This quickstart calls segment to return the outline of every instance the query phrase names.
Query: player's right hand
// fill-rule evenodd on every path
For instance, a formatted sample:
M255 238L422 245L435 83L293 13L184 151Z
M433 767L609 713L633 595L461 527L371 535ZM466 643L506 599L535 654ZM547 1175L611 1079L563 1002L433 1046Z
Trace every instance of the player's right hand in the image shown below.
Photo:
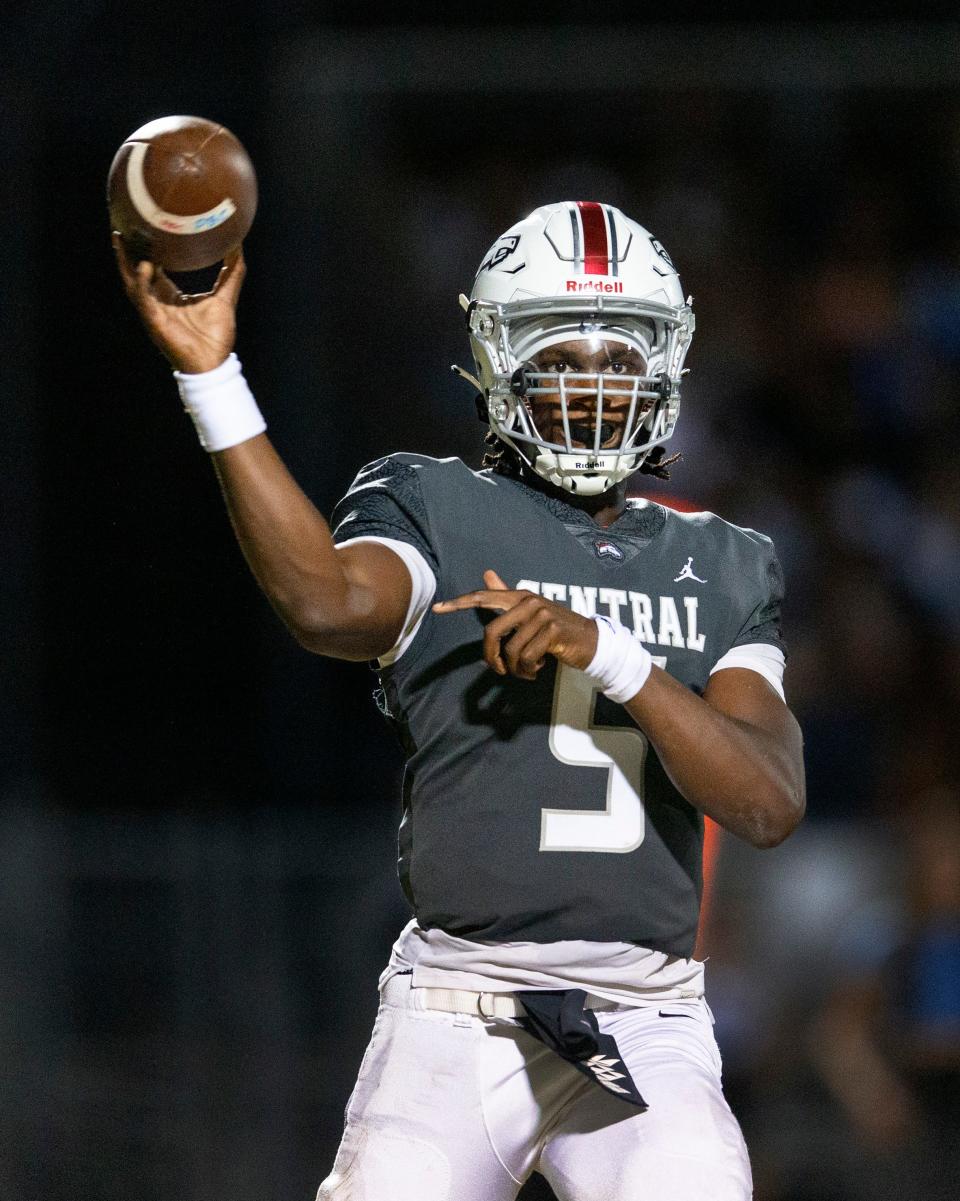
M113 232L112 239L119 271L127 295L137 310L148 333L174 369L191 374L206 372L220 365L232 351L236 334L236 308L245 272L245 265L241 247L225 261L212 290L207 293L192 295L182 293L166 275L162 268L147 261L133 263L119 233Z
M437 602L432 606L434 613L445 614L471 609L491 610L500 614L484 628L484 660L499 675L511 674L526 680L535 680L548 655L567 665L583 670L590 664L596 654L598 635L596 622L572 611L567 607L523 589L511 590L494 570L486 570L483 577L486 588L462 595L450 600Z

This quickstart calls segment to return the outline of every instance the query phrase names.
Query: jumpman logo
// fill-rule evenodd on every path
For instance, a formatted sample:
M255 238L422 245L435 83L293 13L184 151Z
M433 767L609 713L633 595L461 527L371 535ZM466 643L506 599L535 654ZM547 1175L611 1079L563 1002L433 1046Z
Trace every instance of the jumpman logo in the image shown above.
M688 557L687 562L673 582L679 582L685 579L690 579L701 583L705 583L708 581L695 575L692 569L692 557Z

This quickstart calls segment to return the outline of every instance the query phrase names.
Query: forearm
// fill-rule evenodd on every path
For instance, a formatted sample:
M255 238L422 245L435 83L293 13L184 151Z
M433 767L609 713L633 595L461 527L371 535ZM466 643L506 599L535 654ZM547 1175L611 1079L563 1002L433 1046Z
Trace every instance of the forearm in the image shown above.
M644 687L624 706L652 743L665 770L683 797L722 826L757 847L777 846L796 826L804 811L802 774L798 776L799 732L791 715L784 709L785 729L772 732L730 716L673 679L664 670L654 667ZM757 675L754 687L764 689L767 684Z
M297 637L337 626L348 613L353 598L327 522L295 481L264 433L211 456L239 545L257 581L273 607Z
M202 446L211 453L237 540L260 587L298 641L314 653L349 659L373 659L391 648L399 634L410 593L409 572L396 555L382 547L359 546L342 551L335 546L330 527L288 471L263 431L266 424L243 378L238 361L233 356L207 373L177 375L182 399L195 424Z

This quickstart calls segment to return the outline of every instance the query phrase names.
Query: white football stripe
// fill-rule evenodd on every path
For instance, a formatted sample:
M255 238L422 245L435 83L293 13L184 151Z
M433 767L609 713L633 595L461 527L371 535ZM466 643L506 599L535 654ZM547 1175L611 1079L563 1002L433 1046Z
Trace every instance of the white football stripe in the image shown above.
M205 213L186 215L168 213L160 208L149 193L144 176L144 162L149 144L144 142L133 143L127 164L127 187L130 198L138 213L148 224L167 233L188 235L205 232L220 225L231 217L236 211L236 205L228 196Z

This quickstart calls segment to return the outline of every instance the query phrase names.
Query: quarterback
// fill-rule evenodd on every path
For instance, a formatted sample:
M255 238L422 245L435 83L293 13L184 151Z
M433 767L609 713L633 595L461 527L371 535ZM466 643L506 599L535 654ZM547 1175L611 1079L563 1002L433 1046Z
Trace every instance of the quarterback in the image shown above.
M378 662L381 707L407 753L398 866L412 913L381 977L379 1014L347 1108L341 1147L317 1201L510 1201L535 1169L546 1176L560 1201L742 1201L751 1195L750 1166L740 1129L725 1100L701 963L692 958L702 887L703 814L760 849L781 843L801 820L805 803L800 731L784 700L780 569L769 538L706 513L681 515L651 501L626 499L627 481L638 472L664 475L694 318L666 248L641 226L607 204L570 201L541 206L494 242L461 304L476 368L457 371L472 384L489 434L482 468L404 452L363 467L327 523L285 470L233 352L243 256L227 261L211 294L184 297L158 267L133 261L114 237L123 282L145 325L174 368L182 400L217 471L236 536L261 588L300 644L319 655Z

